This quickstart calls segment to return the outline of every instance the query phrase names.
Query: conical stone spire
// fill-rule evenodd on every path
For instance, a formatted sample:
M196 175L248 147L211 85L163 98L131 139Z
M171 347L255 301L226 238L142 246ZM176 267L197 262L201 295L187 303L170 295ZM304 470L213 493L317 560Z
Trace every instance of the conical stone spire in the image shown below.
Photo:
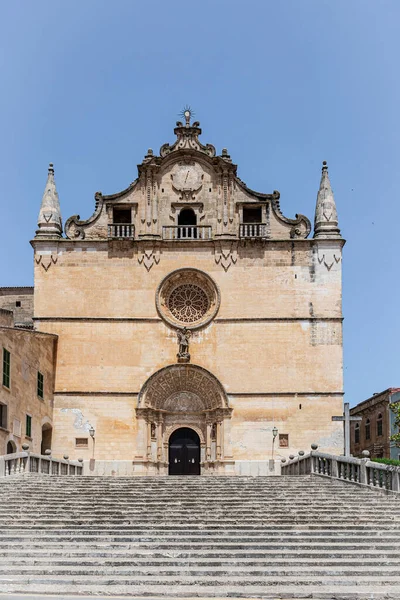
M60 238L62 235L62 221L59 200L54 177L54 168L51 162L48 169L48 177L42 200L41 206L38 218L38 228L35 237L38 238Z
M329 179L327 162L323 161L321 180L317 198L314 225L314 238L341 238L340 230L338 226L338 218L336 206L333 193Z

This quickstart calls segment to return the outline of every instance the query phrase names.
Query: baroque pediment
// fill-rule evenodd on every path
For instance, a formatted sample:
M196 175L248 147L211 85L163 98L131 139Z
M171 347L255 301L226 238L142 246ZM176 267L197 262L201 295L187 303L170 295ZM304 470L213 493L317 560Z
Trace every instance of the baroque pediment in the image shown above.
M186 206L193 210L196 227L201 226L193 239L213 240L218 238L245 239L246 243L271 239L305 239L311 232L311 223L307 217L298 213L293 219L284 216L281 210L279 192L265 193L256 192L246 185L237 175L237 168L226 149L218 156L214 145L200 142L201 129L198 121L191 123L191 113L187 110L184 114L185 122L178 121L174 130L177 139L172 144L166 143L162 145L158 157L150 148L138 168L138 178L122 191L111 195L102 195L99 191L95 197L95 212L86 220L81 220L78 214L70 217L65 224L65 234L70 239L108 239L112 237L125 237L133 240L150 238L165 241L175 240L176 228L179 224L179 214ZM113 227L125 220L116 211L118 207L125 210L130 228ZM246 220L257 225L245 228ZM248 207L256 211L249 219Z

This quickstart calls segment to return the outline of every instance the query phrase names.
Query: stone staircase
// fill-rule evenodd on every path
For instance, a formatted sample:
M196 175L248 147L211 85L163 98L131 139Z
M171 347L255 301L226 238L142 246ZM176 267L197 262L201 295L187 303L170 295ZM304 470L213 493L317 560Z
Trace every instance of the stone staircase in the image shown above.
M147 477L125 478L99 477L51 477L27 475L0 479L0 597L13 598L13 594L29 594L90 595L177 598L209 597L362 599L371 598L400 598L400 497L381 494L373 490L315 476L293 477Z

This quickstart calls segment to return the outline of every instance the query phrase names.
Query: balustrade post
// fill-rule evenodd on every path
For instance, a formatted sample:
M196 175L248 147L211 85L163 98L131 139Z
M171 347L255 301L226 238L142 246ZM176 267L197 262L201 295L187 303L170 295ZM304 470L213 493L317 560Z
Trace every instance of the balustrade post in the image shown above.
M336 458L332 458L331 465L331 476L334 478L338 478L339 473L338 472L338 462Z
M395 468L392 472L392 490L398 492L400 491L400 470L399 468Z

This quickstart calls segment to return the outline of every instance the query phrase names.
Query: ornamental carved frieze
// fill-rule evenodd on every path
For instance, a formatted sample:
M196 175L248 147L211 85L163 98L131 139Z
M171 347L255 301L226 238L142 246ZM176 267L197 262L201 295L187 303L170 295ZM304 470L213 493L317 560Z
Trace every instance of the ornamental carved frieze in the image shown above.
M43 268L45 272L47 272L51 266L56 264L58 259L57 253L55 252L50 253L52 254L35 254L35 262Z
M144 266L148 273L154 265L158 265L160 261L160 247L158 243L153 244L143 244L139 245L138 250L138 255L137 259L139 264Z
M215 242L215 260L216 264L221 266L226 273L229 268L237 262L238 254L238 241L221 241L223 240Z
M220 411L221 415L230 414L226 394L220 382L207 370L196 365L188 364L183 365L175 364L164 368L152 375L142 388L138 400L138 410L146 409L156 411L195 413L207 413L211 411Z

